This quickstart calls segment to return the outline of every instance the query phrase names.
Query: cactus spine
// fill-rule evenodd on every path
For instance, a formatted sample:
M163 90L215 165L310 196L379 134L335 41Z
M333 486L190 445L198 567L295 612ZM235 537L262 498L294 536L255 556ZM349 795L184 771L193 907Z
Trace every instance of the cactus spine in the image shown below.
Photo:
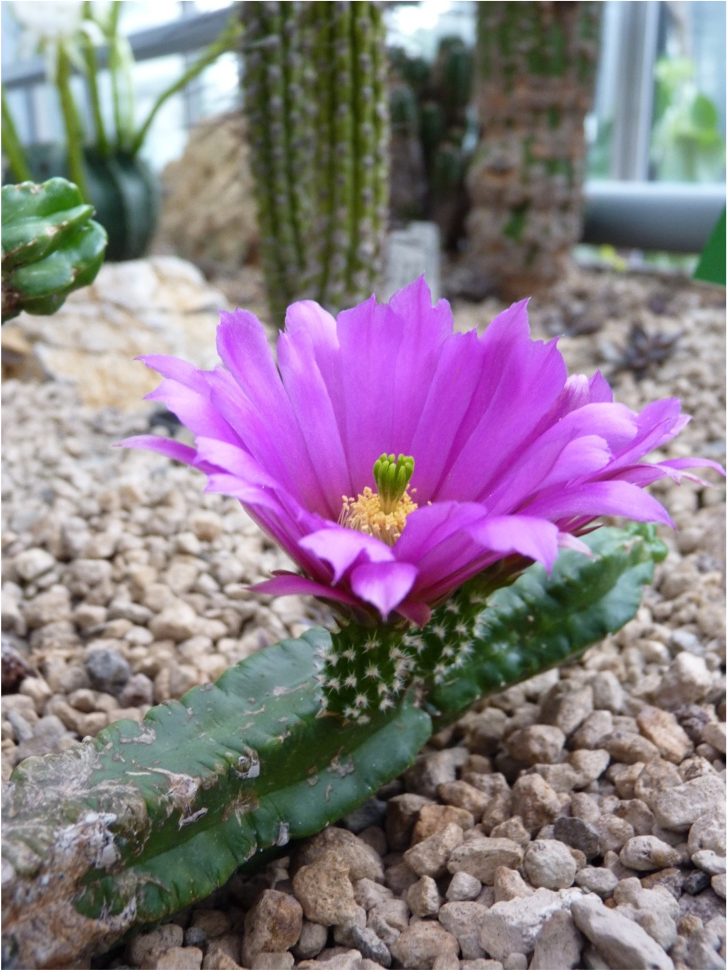
M32 314L50 315L60 307L69 293L92 282L103 261L107 238L105 230L90 218L94 211L93 206L84 204L78 187L62 178L53 178L40 185L30 182L2 187L2 323L12 319L23 310Z
M580 236L585 147L584 121L590 102L597 58L600 4L589 2L481 2L477 4L477 100L481 139L467 177L472 207L467 223L472 269L492 278L504 297L515 298L544 289L563 274L571 249Z
M313 298L334 312L370 296L380 271L388 205L387 158L388 117L385 92L384 33L381 5L373 2L329 3L311 2L247 2L242 9L246 32L244 87L261 234L261 252L271 310L278 325L283 323L285 308L296 299Z
M595 558L564 551L548 577L540 566L528 568L511 586L494 592L484 607L469 603L472 649L460 662L445 653L445 643L460 637L458 612L440 609L431 624L446 627L423 639L428 670L414 687L396 692L390 709L372 711L367 721L322 716L321 660L347 644L358 650L353 628L333 637L317 629L259 652L226 672L216 683L195 688L181 699L152 709L142 723L116 722L97 736L56 755L27 759L14 772L3 800L3 966L51 968L87 957L98 944L109 945L136 923L154 923L210 893L245 862L319 830L352 810L410 763L432 733L459 717L476 699L577 656L586 646L619 628L636 613L642 587L666 552L651 526L636 526L627 531L603 528L586 537ZM355 665L357 660L341 655L340 663Z

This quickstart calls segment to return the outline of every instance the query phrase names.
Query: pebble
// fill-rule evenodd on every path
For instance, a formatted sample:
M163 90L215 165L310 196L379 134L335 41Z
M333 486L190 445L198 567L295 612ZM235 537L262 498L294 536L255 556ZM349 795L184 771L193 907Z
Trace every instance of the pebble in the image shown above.
M35 547L23 551L14 558L13 563L16 571L20 578L27 582L32 582L57 565L55 557L45 550Z
M411 836L412 844L416 844L444 829L450 824L454 824L464 831L473 828L475 821L473 815L467 810L449 805L443 805L432 804L422 806Z
M637 923L667 952L671 949L677 938L677 920L680 914L680 904L665 886L657 886L652 889L644 888L637 878L627 878L620 882L613 894L613 900L617 907L617 911Z
M575 877L577 866L574 858L566 845L556 840L535 840L527 846L524 856L524 869L530 884L537 888L543 887L549 889L564 889L571 886Z
M502 838L481 838L464 844L455 849L451 853L447 867L451 873L465 872L474 877L485 885L493 885L495 872L498 867L516 868L522 864L524 855L521 846L511 840Z
M293 891L307 919L326 926L339 925L354 918L358 909L349 877L349 866L336 852L331 850L323 853L317 861L309 865L302 866L293 877Z
M548 919L557 911L568 911L581 896L581 889L568 889L556 892L541 887L529 896L494 903L482 916L480 927L480 944L489 955L502 961L511 953L515 952L527 955L532 952L539 933Z
M665 829L675 831L685 831L699 818L709 812L718 811L724 804L725 782L715 774L705 774L658 794L648 803L653 811L658 824Z
M692 742L677 720L673 713L650 706L644 706L637 716L637 723L641 731L647 739L654 743L663 757L677 765L693 752L694 746Z
M406 970L432 970L436 961L442 956L447 956L456 961L459 949L457 939L439 923L423 920L407 927L400 935L391 947L391 953Z
M427 876L438 878L446 872L448 862L457 848L463 841L463 831L458 825L450 823L445 828L415 845L404 853L404 862L419 876ZM464 850L469 847L463 846Z
M91 681L92 688L115 696L119 695L129 680L131 673L130 665L118 651L111 649L92 649L86 654L85 666Z
M533 953L528 970L571 970L577 966L580 960L583 938L577 929L570 913L563 911L554 913L544 924L536 939Z
M575 687L567 681L560 681L548 692L541 704L540 717L545 724L555 725L567 736L573 734L594 710L593 688L589 685L581 687Z
M620 852L619 857L623 865L640 872L648 872L678 864L682 855L672 847L654 836L642 835L631 838L625 843Z
M599 834L596 829L578 817L561 817L555 820L554 829L554 835L555 839L583 852L587 860L591 859L600 854Z
M299 938L293 949L294 954L299 960L303 960L315 958L325 946L327 941L328 933L327 927L307 920L303 920Z
M506 744L508 752L515 760L527 765L533 765L541 763L553 764L558 761L566 739L565 735L559 727L547 725L533 725L513 732L507 739Z
M577 885L605 899L611 896L618 883L618 878L614 872L604 867L585 867L576 872L575 881Z
M338 859L348 867L350 880L369 879L375 881L383 880L383 867L379 857L364 841L351 832L336 826L332 826L325 829L301 845L295 856L296 865L306 865L317 861L332 850Z
M674 710L681 706L702 700L708 692L712 683L712 676L703 658L684 651L677 655L662 678L653 696L653 700L655 704L668 710Z
M303 910L301 905L293 896L272 889L264 891L245 917L242 957L243 964L250 965L258 954L264 952L282 952L294 946L298 940L303 926Z
M512 814L521 816L524 827L531 833L540 829L545 825L553 821L560 812L561 803L555 790L542 778L538 775L525 775L518 778L513 787Z
M674 970L673 962L664 951L640 926L617 911L605 907L602 901L593 894L573 901L571 912L576 926L593 944L606 961L608 967L628 968L632 970Z
M482 888L482 883L475 877L464 871L458 871L453 875L446 892L446 897L448 901L466 901L476 899Z
M386 806L386 817L385 830L388 843L392 850L398 851L409 847L411 842L411 834L418 817L420 809L427 804L431 804L431 800L423 796L412 793L399 794L389 799Z
M439 919L442 925L456 938L461 950L462 958L466 960L482 958L486 955L479 941L479 927L486 909L481 903L470 901L453 901L445 904L440 910Z
M436 915L440 909L441 901L436 882L429 876L424 875L407 889L405 895L406 901L414 915L423 918Z

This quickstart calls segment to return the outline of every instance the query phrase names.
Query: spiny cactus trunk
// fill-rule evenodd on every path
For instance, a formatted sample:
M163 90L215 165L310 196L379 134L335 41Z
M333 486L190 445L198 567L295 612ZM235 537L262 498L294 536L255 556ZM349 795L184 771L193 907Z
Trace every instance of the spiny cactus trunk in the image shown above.
M564 551L548 578L541 566L530 567L512 586L495 591L471 628L473 650L456 663L441 652L444 640L461 638L456 612L437 610L424 651L434 668L430 682L404 692L387 711L374 711L366 724L323 715L319 657L342 650L344 640L318 629L260 652L225 673L217 683L194 688L181 699L152 709L141 724L119 721L92 739L56 755L27 759L14 772L3 798L3 967L60 968L87 958L96 947L108 946L136 924L153 923L210 894L240 866L293 839L313 834L354 809L412 762L430 734L458 718L476 699L577 656L586 646L621 627L636 613L642 587L666 552L650 526L628 530L602 529L586 537L595 558ZM357 664L358 650L352 658L341 655L339 663ZM446 663L440 678L435 671L440 654ZM348 646L359 648L352 631Z
M388 206L387 109L385 89L384 32L381 4L372 2L251 2L244 4L242 14L246 29L244 88L261 235L261 252L270 304L275 321L281 326L287 305L296 300L311 297L334 312L370 296L380 272Z
M467 177L472 206L467 225L472 267L489 278L506 298L520 298L548 287L563 274L572 247L580 238L585 151L584 120L590 104L598 50L599 2L478 2L477 7L477 102L482 138Z

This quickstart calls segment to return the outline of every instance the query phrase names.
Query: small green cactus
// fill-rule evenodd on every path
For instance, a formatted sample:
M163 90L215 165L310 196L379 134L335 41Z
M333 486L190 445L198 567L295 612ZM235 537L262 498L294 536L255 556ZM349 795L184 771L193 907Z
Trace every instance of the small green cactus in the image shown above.
M91 219L93 206L84 204L78 188L72 183L60 178L53 178L42 184L28 182L2 187L2 322L12 319L23 310L31 314L46 315L54 313L63 303L69 293L93 281L103 261L107 238L105 230Z
M261 233L261 252L271 310L277 323L282 325L286 307L296 300L309 296L334 312L370 296L380 272L388 210L388 114L385 91L384 32L381 3L332 3L316 2L248 2L243 7L246 41L244 88Z
M402 631L383 630L376 650L368 650L368 633L348 626L332 636L320 628L257 653L225 673L216 683L194 688L181 699L152 709L141 724L123 720L60 754L28 759L14 771L3 800L3 966L11 970L27 967L50 968L86 960L99 944L108 946L134 926L159 921L215 890L239 867L283 850L289 841L313 834L354 809L412 762L430 735L458 718L475 700L571 659L634 616L640 600L640 590L666 552L651 526L634 526L625 531L606 527L584 537L594 557L563 551L549 577L540 566L531 566L508 588L467 587L418 634L402 638ZM328 681L332 671L346 681L347 702L356 707L356 691L364 688L379 705L364 719L332 717L334 691ZM400 686L367 676L366 667L373 659L389 665ZM408 663L396 674L395 667L403 657ZM367 686L351 687L349 676Z
M462 233L466 199L464 180L469 155L465 150L466 136L471 126L468 111L472 89L473 53L459 37L443 37L432 65L420 58L410 58L403 50L395 48L389 52L393 75L397 79L390 92L393 137L401 139L404 135L413 141L418 136L407 126L395 123L403 117L405 106L408 114L415 112L425 176L424 202L419 217L434 219L439 225L448 247L454 247ZM408 181L392 168L392 212L400 220L411 216L407 184L416 176L411 171ZM400 145L398 155L407 158Z

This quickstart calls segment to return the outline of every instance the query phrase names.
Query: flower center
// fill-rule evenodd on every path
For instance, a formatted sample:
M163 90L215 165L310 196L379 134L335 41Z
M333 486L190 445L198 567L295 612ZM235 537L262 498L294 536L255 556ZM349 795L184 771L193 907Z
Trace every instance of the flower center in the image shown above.
M384 453L374 464L373 472L377 493L367 486L356 499L345 496L339 522L346 527L371 535L392 546L402 534L408 515L418 507L409 494L407 488L414 471L414 457L388 455Z

